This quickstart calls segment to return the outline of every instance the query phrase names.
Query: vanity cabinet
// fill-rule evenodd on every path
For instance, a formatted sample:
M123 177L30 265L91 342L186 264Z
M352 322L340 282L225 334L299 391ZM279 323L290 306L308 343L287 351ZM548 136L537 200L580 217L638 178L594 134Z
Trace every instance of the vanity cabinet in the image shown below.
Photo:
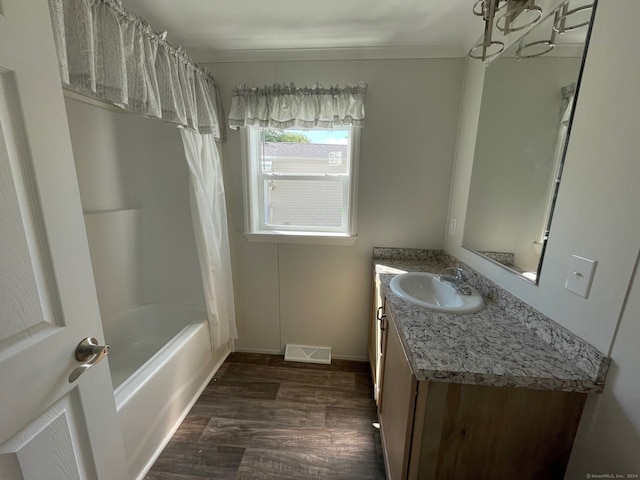
M378 395L378 409L387 480L421 480L450 479L463 480L562 479L564 474L586 397L585 393L426 381L418 381L412 372L392 311L386 310L382 363L382 381Z
M382 294L380 282L378 275L373 275L371 294L371 311L369 323L369 340L368 345L370 365L375 401L379 407L379 393L382 381L382 357L384 350L386 325L385 300Z
M396 479L405 478L408 466L416 398L417 382L411 371L394 322L387 321L387 326L385 330L386 340L386 346L384 355L383 372L384 383L379 394L378 414L381 427L381 438L383 446L388 479Z

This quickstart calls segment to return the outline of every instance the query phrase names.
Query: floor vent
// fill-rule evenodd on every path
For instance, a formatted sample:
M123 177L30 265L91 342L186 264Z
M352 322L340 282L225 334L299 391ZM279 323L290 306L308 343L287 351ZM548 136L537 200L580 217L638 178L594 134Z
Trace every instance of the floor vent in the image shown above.
M331 347L310 346L287 344L285 351L285 361L303 362L310 363L331 364Z

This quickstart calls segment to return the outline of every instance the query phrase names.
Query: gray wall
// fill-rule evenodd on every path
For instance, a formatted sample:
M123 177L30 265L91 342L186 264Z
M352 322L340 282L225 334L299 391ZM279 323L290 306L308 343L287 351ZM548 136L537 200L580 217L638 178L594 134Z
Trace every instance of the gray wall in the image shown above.
M467 67L450 215L458 220L458 230L454 236L447 236L446 249L503 287L614 358L605 393L590 397L583 416L566 479L584 479L587 473L640 473L640 404L640 384L637 373L640 330L637 282L632 281L640 244L640 216L638 212L637 187L640 176L640 138L638 134L640 95L640 66L634 46L640 22L640 3L632 0L617 2L599 2L597 14L567 154L564 172L539 286L534 286L462 248L461 244L483 79L483 65L479 62L468 62ZM599 261L589 298L585 299L563 289L573 253Z
M369 83L365 105L366 119L362 137L359 169L357 242L352 246L327 246L249 243L243 236L243 209L240 134L231 130L223 151L229 217L237 320L239 335L237 348L255 351L278 352L288 343L332 346L335 356L366 359L369 309L372 246L385 246L425 248L442 248L451 180L464 63L462 59L444 60L389 60L216 63L207 65L221 87L226 111L229 111L232 86L239 84L260 86L277 82L293 82L300 86L317 83L328 85L355 83L361 80Z

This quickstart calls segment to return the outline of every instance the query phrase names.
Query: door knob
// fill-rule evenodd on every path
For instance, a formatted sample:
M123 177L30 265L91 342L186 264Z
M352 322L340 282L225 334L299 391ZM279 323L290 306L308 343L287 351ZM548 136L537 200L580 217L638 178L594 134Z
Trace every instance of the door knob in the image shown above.
M95 337L87 337L78 344L75 354L76 359L84 363L72 371L68 379L69 383L71 383L78 379L84 372L99 362L107 356L110 347L107 345L101 346Z

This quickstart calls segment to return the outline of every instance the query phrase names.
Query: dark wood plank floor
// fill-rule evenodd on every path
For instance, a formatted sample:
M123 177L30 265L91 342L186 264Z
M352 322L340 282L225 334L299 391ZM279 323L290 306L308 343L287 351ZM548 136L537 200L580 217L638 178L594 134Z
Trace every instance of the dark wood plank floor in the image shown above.
M199 480L203 479L276 480L381 480L385 478L379 433L374 424L377 420L368 363L333 360L331 365L285 362L282 356L256 354L232 353L216 374L145 478L149 480Z

